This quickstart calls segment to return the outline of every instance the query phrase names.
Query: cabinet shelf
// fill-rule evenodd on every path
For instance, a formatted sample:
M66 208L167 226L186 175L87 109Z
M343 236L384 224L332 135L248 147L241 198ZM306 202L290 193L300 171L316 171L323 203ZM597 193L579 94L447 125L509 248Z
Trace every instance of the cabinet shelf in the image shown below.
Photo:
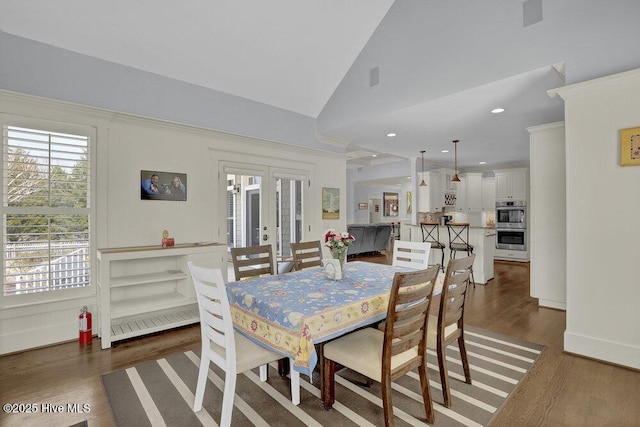
M161 282L184 279L188 278L187 274L179 270L167 270L167 271L152 273L138 274L111 278L111 282L110 286L113 288L117 287L130 286L142 284L156 283Z
M137 314L141 312L146 312L173 308L177 306L183 306L188 304L197 303L196 297L190 298L186 297L178 292L168 292L166 293L134 298L129 298L125 300L115 301L111 301L111 318L114 319Z
M144 316L139 315L121 318L111 322L111 341L123 340L145 334L153 333L172 328L191 324L199 322L199 315L197 303L185 306L145 313Z

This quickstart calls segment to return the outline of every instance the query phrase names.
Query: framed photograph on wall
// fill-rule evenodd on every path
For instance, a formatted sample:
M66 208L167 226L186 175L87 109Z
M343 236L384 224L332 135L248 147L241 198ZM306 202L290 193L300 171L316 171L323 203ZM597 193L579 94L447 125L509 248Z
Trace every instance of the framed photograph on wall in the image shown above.
M633 128L629 128L620 130L620 166L629 166L640 165L640 127Z
M187 201L187 175L183 173L164 172L141 170L140 175L141 200L158 200Z
M328 188L322 187L322 219L339 219L340 196L340 192L338 188Z
M383 208L384 206L383 216L394 217L399 215L399 193L383 192Z
M358 203L358 209L360 210L364 210L368 209L368 203L364 203L360 202L362 203Z

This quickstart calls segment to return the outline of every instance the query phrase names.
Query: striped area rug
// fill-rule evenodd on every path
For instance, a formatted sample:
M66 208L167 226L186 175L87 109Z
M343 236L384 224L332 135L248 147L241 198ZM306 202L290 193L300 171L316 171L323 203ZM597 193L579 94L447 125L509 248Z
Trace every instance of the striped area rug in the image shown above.
M102 379L116 426L215 426L220 418L224 373L211 364L202 412L194 413L192 408L197 380L199 355L190 351L105 375ZM436 426L486 426L522 380L544 350L544 346L511 338L469 326L466 331L466 342L472 378L472 385L465 384L457 347L450 346L447 354L452 396L452 408L444 408L435 352L428 355L430 384L436 417ZM377 382L367 389L345 378L358 379L357 374L344 370L336 379L336 402L332 410L326 412L321 401L317 375L309 382L307 376L301 376L301 405L293 406L290 400L289 380L279 377L275 364L269 371L268 382L260 382L257 370L238 375L232 425L237 426L343 426L347 425L366 426L384 425L380 386ZM395 382L393 386L393 400L396 425L426 425L418 375L412 372Z

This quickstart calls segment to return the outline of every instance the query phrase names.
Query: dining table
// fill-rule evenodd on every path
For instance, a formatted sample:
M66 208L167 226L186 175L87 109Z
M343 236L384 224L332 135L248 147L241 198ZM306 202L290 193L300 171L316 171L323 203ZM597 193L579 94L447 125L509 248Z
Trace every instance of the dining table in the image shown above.
M411 271L409 268L359 261L345 263L342 279L335 280L327 276L323 267L315 267L283 274L254 277L228 283L226 287L235 329L253 341L290 359L292 400L295 405L300 403L299 389L300 372L311 377L318 360L315 345L348 333L354 330L383 320L386 316L393 278L396 272ZM435 288L442 288L442 274Z

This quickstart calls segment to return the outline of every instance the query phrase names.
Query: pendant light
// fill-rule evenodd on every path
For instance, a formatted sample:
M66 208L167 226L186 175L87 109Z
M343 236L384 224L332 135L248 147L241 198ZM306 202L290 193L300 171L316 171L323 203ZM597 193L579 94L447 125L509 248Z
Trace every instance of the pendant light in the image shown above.
M424 179L424 156L425 150L421 150L422 163L421 170L422 168L422 173L421 177L422 179L419 185L421 187L426 187L427 185Z
M453 179L452 177L452 182L461 182L461 181L458 175L457 166L457 144L460 140L453 140L454 148L454 170L455 168Z

